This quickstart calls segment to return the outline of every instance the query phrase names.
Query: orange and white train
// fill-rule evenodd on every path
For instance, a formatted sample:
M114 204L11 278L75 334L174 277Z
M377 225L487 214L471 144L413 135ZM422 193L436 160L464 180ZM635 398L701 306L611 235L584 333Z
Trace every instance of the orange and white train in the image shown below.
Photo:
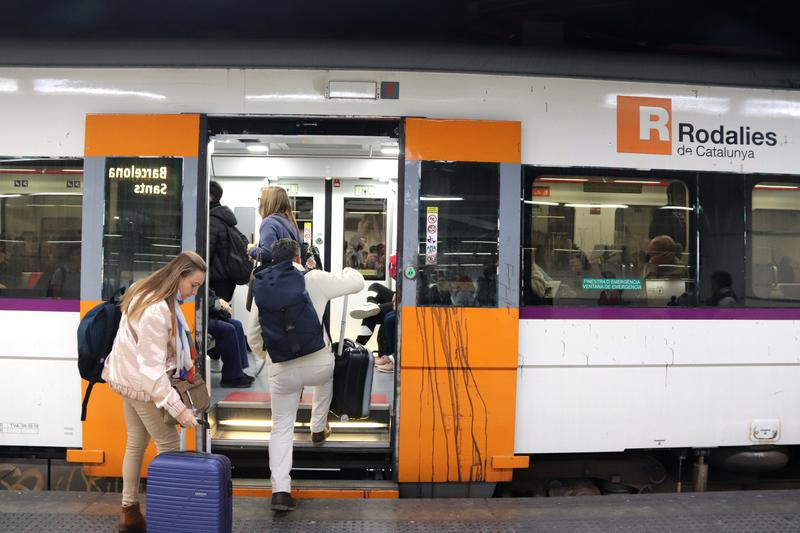
M125 437L120 400L104 386L95 387L84 424L80 421L82 386L76 367L76 331L81 315L116 288L146 275L184 248L207 254L208 183L218 180L244 234L257 239L257 194L266 183L285 187L293 199L304 239L319 248L325 268L358 267L367 280L397 290L398 336L396 372L377 376L370 419L334 422L334 438L319 450L308 442L307 405L298 413L295 477L339 478L332 491L365 496L492 494L497 485L514 490L668 490L710 465L712 481L717 472L781 472L800 439L800 173L800 95L790 90L511 75L408 72L241 69L133 69L1 68L0 78L0 299L0 452L65 458L90 476L119 477ZM265 493L266 450L271 424L265 370L250 389L224 390L209 358L204 365L215 403L207 434L188 438L196 446L231 455L238 467L237 494ZM190 312L202 352L209 350L202 296ZM351 338L360 328L338 301L328 313L335 332L344 314ZM239 287L233 299L234 316L246 321L246 287ZM388 276L388 256L397 252L397 281ZM366 473L382 483L363 482ZM363 303L366 291L349 302Z

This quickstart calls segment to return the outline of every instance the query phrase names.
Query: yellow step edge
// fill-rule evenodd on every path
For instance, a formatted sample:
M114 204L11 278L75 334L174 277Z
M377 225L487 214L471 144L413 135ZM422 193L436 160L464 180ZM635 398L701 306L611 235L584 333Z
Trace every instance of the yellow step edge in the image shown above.
M491 466L495 469L518 469L527 468L529 465L530 457L526 455L516 456L518 455L495 455L491 457Z
M67 449L66 460L69 464L70 463L104 464L104 450L94 450L72 449Z

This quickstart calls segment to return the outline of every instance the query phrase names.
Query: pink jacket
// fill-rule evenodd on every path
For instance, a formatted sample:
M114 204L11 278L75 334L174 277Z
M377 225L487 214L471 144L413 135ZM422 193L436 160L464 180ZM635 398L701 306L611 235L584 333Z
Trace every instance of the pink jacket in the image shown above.
M123 313L115 340L111 352L106 360L102 376L109 384L111 389L124 396L141 401L153 401L157 407L166 409L172 417L177 417L186 408L175 389L171 386L169 378L177 366L174 351L168 349L169 343L174 341L174 337L170 334L171 326L170 310L166 302L162 301L145 309L138 321L129 321L126 313Z

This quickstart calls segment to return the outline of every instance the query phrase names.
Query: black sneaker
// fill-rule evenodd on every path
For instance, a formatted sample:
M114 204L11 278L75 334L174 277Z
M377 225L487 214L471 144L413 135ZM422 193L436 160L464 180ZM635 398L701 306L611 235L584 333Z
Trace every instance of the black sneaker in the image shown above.
M233 379L229 380L220 380L220 386L226 388L246 388L251 387L255 378L245 375L238 378Z
M316 432L312 433L312 444L315 446L321 446L331 434L331 430L330 425L326 424L326 426L322 432Z
M271 505L271 509L274 511L292 511L296 509L297 504L296 499L292 497L290 493L286 492L277 492L272 494Z

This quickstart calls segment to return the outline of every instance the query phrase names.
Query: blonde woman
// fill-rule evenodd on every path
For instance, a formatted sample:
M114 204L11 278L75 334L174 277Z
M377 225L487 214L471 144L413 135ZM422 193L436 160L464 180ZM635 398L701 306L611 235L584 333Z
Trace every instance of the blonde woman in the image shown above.
M112 350L106 361L102 376L109 384L110 388L122 396L127 433L126 448L123 463L123 481L122 510L119 523L119 532L146 532L145 520L140 510L138 500L138 488L144 452L152 436L160 453L179 450L179 435L174 424L165 422L165 410L184 427L195 427L197 423L194 413L183 404L177 392L171 385L169 377L173 375L192 381L194 374L194 364L190 343L189 328L180 308L180 303L195 295L205 280L206 264L200 256L193 252L183 252L162 268L132 285L125 294L120 304L122 316Z
M272 244L281 239L291 239L300 244L300 238L296 220L293 214L291 203L286 190L280 187L269 186L262 189L259 201L259 213L262 219L259 231L259 244L248 244L248 253L254 258L265 264L272 263Z

